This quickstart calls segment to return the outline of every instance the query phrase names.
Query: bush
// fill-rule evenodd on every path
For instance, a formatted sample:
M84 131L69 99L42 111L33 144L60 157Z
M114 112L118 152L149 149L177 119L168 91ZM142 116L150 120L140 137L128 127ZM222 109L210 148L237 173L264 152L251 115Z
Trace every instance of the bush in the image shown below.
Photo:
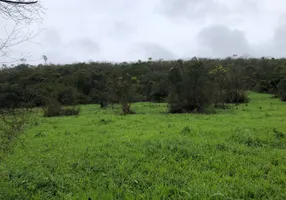
M109 104L105 101L100 101L100 103L99 103L101 108L106 108L108 105Z
M61 111L61 116L75 116L79 115L80 111L80 108L76 107L71 107L73 108L63 108Z
M48 117L65 116L75 116L79 114L80 112L80 108L75 107L69 108L62 108L61 104L57 101L55 100L51 100L46 109L44 109L44 117Z
M189 62L184 63L180 61L170 70L169 75L170 89L169 91L168 102L170 110L170 113L180 113L193 112L202 113L212 104L210 98L212 91L208 80L207 71L202 62L196 59L195 59L193 63Z
M244 103L248 103L249 101L249 99L245 91L230 91L226 93L226 98L225 102L228 103L237 103L235 104Z
M61 114L61 112L62 108L60 103L56 100L52 99L53 100L49 100L49 102L46 108L45 110L44 108L44 117L49 117L60 116Z
M282 101L286 101L286 79L283 79L278 85L278 95Z

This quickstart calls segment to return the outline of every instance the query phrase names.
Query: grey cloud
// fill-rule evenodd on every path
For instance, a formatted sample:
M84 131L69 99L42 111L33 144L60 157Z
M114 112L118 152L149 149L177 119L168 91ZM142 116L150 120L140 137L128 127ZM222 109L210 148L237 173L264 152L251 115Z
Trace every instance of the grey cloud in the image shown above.
M50 62L67 62L97 60L117 61L147 59L148 57L170 59L174 58L200 56L228 56L234 54L248 54L258 56L281 56L286 51L284 38L286 19L285 11L286 7L285 0L208 0L144 0L139 1L129 0L103 0L70 0L68 4L64 1L45 0L46 12L41 28L48 28L38 37L37 41L41 46L28 43L15 47L15 51L30 52L36 60L46 53ZM0 36L5 36L3 26L2 18L0 18ZM214 24L221 24L221 27Z
M286 57L286 37L285 39L286 31L286 24L284 25L282 25L276 28L271 38L263 43L261 43L257 45L254 46L255 51L254 56L259 57L265 56L268 57Z
M178 17L186 17L191 19L194 18L201 18L213 12L215 12L220 9L222 9L222 5L218 3L216 3L212 0L163 0L165 1L161 1L161 3L159 7L160 11L168 16L177 18Z
M99 44L98 44L91 39L87 38L83 38L81 39L75 40L70 42L67 46L70 48L74 48L77 51L83 51L85 53L96 53L100 52Z
M259 13L262 2L258 2L255 0L237 0L233 1L219 0L221 1L215 0L161 0L161 4L157 8L161 13L173 20L176 19L184 19L192 21L199 23L207 23L211 22L212 23L218 21L222 21L228 23L231 21L239 21L247 16L252 16L254 13L257 14Z
M48 62L50 62L54 64L64 64L74 62L77 60L71 56L67 55L62 51L58 50L52 50L54 51L49 51L44 54L45 55L47 56L48 60Z
M194 21L205 21L209 19L209 17L219 16L223 16L225 13L229 11L229 8L225 5L217 1L213 0L162 0L160 5L157 9L162 13L168 17L172 19L186 19Z
M286 37L285 39L286 31L286 24L284 25L282 25L277 28L274 33L273 36L272 40L267 43L263 46L264 51L264 55L267 55L277 57L286 57Z
M44 35L45 43L46 43L50 46L57 47L55 46L59 46L63 43L61 37L59 33L56 29L49 29L45 31L45 37Z
M132 22L126 21L116 20L113 24L111 30L109 32L109 36L116 38L127 38L135 34L136 32L136 27L135 27L130 23Z
M286 33L286 25L283 25L281 26L275 31L273 41L275 46L279 48L283 48L286 49L286 37L285 39Z
M286 13L282 15L281 15L278 20L279 24L282 25L286 24Z
M149 43L146 43L142 44L141 48L145 56L145 59L150 57L155 60L162 59L167 60L176 58L176 56L171 51L164 47L160 45L156 44Z
M199 46L203 48L204 54L208 54L208 56L223 57L230 56L234 54L240 55L251 54L253 53L252 49L243 32L238 30L232 30L226 26L220 25L215 25L204 28L198 35Z
M75 39L68 41L67 42L62 39L60 34L59 33L56 29L48 29L45 34L45 43L48 44L49 47L53 48L62 49L60 48L74 49L77 51L81 51L87 53L93 53L98 52L100 51L99 44L98 44L92 40L93 39L82 37L84 38Z

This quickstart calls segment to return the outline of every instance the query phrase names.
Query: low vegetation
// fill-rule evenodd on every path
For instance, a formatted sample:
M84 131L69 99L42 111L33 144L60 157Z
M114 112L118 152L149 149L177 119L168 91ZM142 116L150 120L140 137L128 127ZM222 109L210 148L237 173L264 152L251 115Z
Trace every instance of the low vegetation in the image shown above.
M54 100L50 101L44 110L44 117L48 117L65 116L75 116L79 115L80 111L80 108L75 106L73 107L68 107L64 108L58 101Z
M265 94L249 93L250 103L235 105L227 105L229 109L217 109L215 115L197 114L169 114L167 103L136 103L132 105L137 114L125 116L118 115L121 111L120 105L114 105L114 110L110 107L103 109L98 105L81 105L81 114L77 117L69 117L39 118L39 122L32 128L26 131L25 137L25 149L20 145L16 148L14 154L7 157L6 162L0 164L0 199L134 199L286 199L285 187L286 183L286 158L286 108L283 102Z

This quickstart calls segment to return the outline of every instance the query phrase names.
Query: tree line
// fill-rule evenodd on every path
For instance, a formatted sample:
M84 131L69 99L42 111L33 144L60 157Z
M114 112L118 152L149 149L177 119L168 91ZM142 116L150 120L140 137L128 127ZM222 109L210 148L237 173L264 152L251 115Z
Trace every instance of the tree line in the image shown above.
M102 62L78 63L63 65L56 65L52 64L33 66L25 64L21 64L12 68L6 67L2 67L0 73L0 108L21 107L43 107L55 102L61 105L96 104L100 104L103 108L109 104L121 103L123 112L127 114L132 112L130 103L135 102L144 102L148 101L157 102L169 102L170 112L176 113L187 112L204 112L211 105L224 108L227 103L239 103L248 101L245 91L251 90L263 93L271 93L278 97L283 101L286 101L286 59L250 58L234 58L230 57L223 59L194 58L189 60L159 61L152 61L152 59L145 61L116 63Z

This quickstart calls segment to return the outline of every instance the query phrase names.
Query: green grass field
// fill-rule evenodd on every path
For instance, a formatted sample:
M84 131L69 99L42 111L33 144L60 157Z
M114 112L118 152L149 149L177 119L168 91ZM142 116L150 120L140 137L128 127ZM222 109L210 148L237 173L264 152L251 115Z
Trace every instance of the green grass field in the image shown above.
M81 114L77 117L39 118L36 126L23 135L25 146L19 145L13 154L7 157L4 163L0 165L0 199L81 199L218 199L286 199L286 104L268 95L249 93L251 101L247 104L242 104L226 110L218 110L217 114L208 115L196 114L168 114L166 104L160 104L139 103L132 105L137 115L122 116L110 108L103 110L97 105L87 105L81 107Z

